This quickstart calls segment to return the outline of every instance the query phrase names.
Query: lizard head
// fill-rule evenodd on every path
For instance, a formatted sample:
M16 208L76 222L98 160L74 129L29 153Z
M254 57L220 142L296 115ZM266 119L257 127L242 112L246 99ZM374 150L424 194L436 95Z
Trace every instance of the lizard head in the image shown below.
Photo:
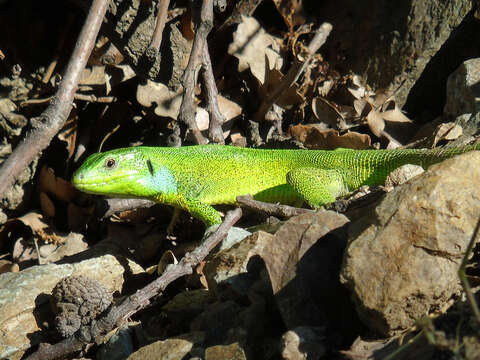
M73 185L78 189L88 193L121 197L137 197L148 198L160 194L171 194L176 192L176 181L170 170L163 166L154 165L142 149L133 147L113 150L102 153L95 153L90 156L73 175L72 180Z

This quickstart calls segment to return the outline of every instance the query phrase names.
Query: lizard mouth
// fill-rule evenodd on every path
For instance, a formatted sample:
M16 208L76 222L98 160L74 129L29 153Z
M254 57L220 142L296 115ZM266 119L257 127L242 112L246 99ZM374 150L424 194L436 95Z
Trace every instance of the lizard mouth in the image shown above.
M106 195L111 194L115 194L123 188L125 183L129 183L134 182L138 178L138 174L125 174L117 176L109 176L106 180L103 176L101 180L95 176L87 176L80 170L74 173L72 177L72 183L77 189L87 193L96 194Z

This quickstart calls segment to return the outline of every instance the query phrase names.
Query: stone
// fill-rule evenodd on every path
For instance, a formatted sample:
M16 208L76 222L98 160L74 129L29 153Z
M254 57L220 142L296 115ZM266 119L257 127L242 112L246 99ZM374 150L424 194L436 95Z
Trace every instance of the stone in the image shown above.
M480 58L476 58L474 59L470 59L464 62L448 77L447 86L447 94L446 103L444 109L444 115L453 118L455 118L463 114L472 114L478 112L480 109L480 89L478 85L480 81Z
M49 304L50 294L55 285L63 278L73 275L83 275L99 281L112 293L116 291L121 292L125 282L127 274L137 274L143 272L142 268L135 263L118 255L104 255L99 257L87 259L73 264L53 264L34 266L17 273L12 272L0 274L0 324L0 358L8 357L18 351L24 350L43 341L42 336L49 336L45 332L41 332L43 324L48 322L52 315Z
M470 152L432 166L422 175L397 188L386 196L373 212L352 224L349 230L349 242L344 257L341 273L341 281L351 290L360 318L371 329L384 336L394 335L414 325L416 320L425 316L443 313L462 292L457 272L465 250L471 238L480 210L480 152Z

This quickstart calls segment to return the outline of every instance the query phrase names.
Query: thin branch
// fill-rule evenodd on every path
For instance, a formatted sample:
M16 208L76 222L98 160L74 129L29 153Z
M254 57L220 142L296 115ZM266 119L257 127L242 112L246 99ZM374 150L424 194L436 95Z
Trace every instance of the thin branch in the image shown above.
M159 294L173 281L185 275L191 274L193 270L210 252L215 246L227 236L229 230L240 218L242 214L241 209L238 208L227 213L223 222L213 234L208 237L205 241L192 252L185 254L178 264L173 264L169 265L161 276L134 294L126 298L117 306L112 307L103 318L92 324L81 328L76 334L76 337L71 337L53 345L49 345L41 344L38 350L27 358L27 360L42 359L48 360L63 356L80 349L88 343L98 340L117 326L124 322L135 313L149 305L150 299Z
M205 45L207 36L213 26L213 0L203 0L198 25L196 29L194 40L188 63L183 76L182 83L184 90L183 98L179 113L178 119L186 124L187 126L192 132L195 139L196 143L201 144L207 143L207 141L201 133L195 121L195 112L194 93L197 75L197 71L202 62L202 55Z
M204 86L206 91L207 109L209 116L209 137L214 143L225 144L222 127L225 120L224 116L220 111L218 103L218 91L216 85L210 56L207 42L205 42L203 53L202 77Z
M38 118L32 119L33 128L22 142L2 165L0 169L0 194L5 194L20 172L29 165L36 156L49 145L51 140L63 126L71 110L74 97L78 82L92 50L109 3L109 0L94 0L91 7L75 48L70 59L65 75L51 104Z
M222 32L232 25L241 23L242 19L242 15L245 16L251 16L258 6L263 0L240 0L236 2L235 7L230 15L221 26L217 29L216 33Z
M317 51L324 44L332 29L332 25L325 22L320 26L308 47L308 54L306 60L302 63L297 60L290 68L287 74L282 79L280 83L265 100L264 99L255 116L255 118L258 122L263 120L267 112L283 93L297 80L300 75L306 68Z
M243 208L247 208L255 211L264 213L268 215L279 216L286 218L289 218L301 214L309 212L313 212L313 210L301 208L298 208L286 205L270 203L263 202L252 199L254 198L250 195L243 196L238 196L235 201Z
M163 33L167 19L168 12L168 8L171 0L159 0L157 5L157 9L158 13L157 14L156 25L153 33L151 42L149 47L146 52L147 56L151 61L155 61L156 58L159 52L162 40Z
M141 208L147 208L152 206L157 203L144 199L132 199L112 198L109 199L103 199L99 200L96 204L96 209L102 212L102 218L106 218L118 212L126 211Z

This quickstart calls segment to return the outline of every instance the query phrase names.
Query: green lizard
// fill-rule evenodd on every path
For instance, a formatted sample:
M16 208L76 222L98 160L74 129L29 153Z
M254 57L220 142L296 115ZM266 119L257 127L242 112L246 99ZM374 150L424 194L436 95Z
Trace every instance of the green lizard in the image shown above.
M133 197L144 198L185 210L209 226L221 222L220 214L210 205L221 204L233 204L238 195L252 194L258 200L269 202L295 203L302 199L314 208L327 204L363 185L381 185L392 170L404 164L417 164L425 168L452 156L472 150L480 150L480 143L459 148L438 149L358 150L347 149L327 150L265 150L216 145L191 146L176 148L152 147L134 147L118 149L91 155L75 173L72 182L78 189L89 193L121 197Z

